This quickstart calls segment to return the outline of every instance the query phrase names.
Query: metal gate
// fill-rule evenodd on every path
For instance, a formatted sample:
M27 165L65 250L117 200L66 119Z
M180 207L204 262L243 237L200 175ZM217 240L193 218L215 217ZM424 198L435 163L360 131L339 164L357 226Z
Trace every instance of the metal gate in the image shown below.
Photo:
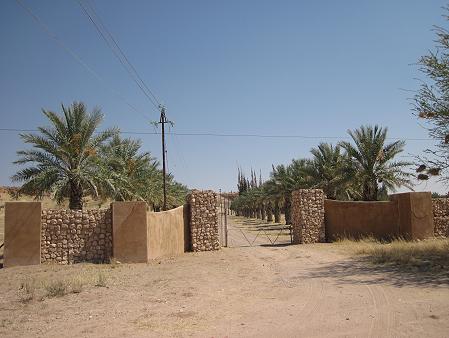
M253 218L246 218L233 215L229 207L230 203L229 199L225 198L220 193L217 208L219 227L219 236L221 246L228 247L276 246L282 246L292 244L292 230L291 226L278 223L270 223L264 220Z

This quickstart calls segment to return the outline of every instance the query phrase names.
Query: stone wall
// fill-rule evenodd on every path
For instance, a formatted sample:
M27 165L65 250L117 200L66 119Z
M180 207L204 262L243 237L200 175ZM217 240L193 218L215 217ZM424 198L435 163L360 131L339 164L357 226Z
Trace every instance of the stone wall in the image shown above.
M187 197L187 202L189 206L190 236L191 240L191 250L196 252L199 251L208 251L220 249L218 224L217 203L217 194L212 191L203 191L193 190Z
M436 237L449 237L449 198L438 198L436 199L432 199L432 205L434 220L434 233Z
M325 236L324 205L325 194L321 189L300 189L292 193L292 216L293 238L293 243L297 244L302 243L310 243L325 242Z
M61 264L70 264L80 262L108 262L112 254L112 230L111 209L96 209L79 211L50 209L42 211L41 252L41 262L55 262Z
M205 251L216 250L220 248L218 227L217 194L212 191L202 191L194 190L187 198L187 204L183 207L160 213L147 213L146 202L113 202L110 209L96 209L79 211L56 209L41 210L41 202L26 203L12 202L7 204L5 250L7 266L47 263L70 264L81 262L108 262L112 256L124 262L144 262L157 257L176 255L186 251ZM31 217L31 205L34 209Z

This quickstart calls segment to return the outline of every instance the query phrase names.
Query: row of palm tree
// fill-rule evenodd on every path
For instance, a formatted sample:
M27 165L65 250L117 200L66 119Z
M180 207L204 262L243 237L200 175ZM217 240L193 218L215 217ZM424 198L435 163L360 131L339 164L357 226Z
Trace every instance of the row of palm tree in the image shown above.
M14 163L29 166L17 172L12 178L13 181L23 183L18 192L41 198L49 194L60 204L68 198L70 209L82 209L86 197L106 199L119 201L140 200L145 201L157 211L161 208L163 201L162 187L163 177L158 162L150 153L141 151L141 141L120 137L119 130L114 128L99 132L98 128L103 120L103 114L96 108L88 114L85 104L75 101L70 107L62 106L62 115L46 110L42 111L51 123L51 127L38 127L39 134L31 133L21 134L22 141L32 145L33 149L18 151L19 159ZM173 179L169 173L166 178L168 186L168 207L174 207L182 204L187 193L187 188Z
M286 224L291 224L291 192L298 189L317 188L322 189L329 199L374 201L386 198L388 192L402 186L412 188L410 179L412 175L406 169L411 163L395 160L398 154L402 152L405 145L404 141L395 141L387 144L387 128L384 128L377 126L363 126L353 131L349 130L348 133L353 142L342 141L335 145L327 143L321 143L311 150L311 158L303 159L295 159L288 165L281 165L273 166L269 179L255 187L250 185L243 191L239 190L239 195L231 202L231 209L238 215L249 217L255 217L271 221L280 222L280 213L284 212ZM239 170L239 187L246 178Z

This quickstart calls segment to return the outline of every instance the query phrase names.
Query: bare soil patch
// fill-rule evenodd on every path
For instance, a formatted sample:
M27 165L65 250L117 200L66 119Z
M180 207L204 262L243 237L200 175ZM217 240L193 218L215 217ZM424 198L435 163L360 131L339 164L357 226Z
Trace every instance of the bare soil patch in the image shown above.
M70 266L38 266L2 269L0 275L2 282L2 296L0 300L0 336L16 337L25 336L59 337L84 336L112 337L133 336L139 337L182 336L216 337L251 336L297 336L320 337L326 336L439 337L449 333L449 287L447 283L416 278L380 267L369 266L361 260L352 258L338 245L328 244L273 247L247 247L223 249L219 252L191 253L176 258L156 261L150 264L119 264L103 265L81 264ZM35 296L26 302L21 299L21 284L31 278L36 282ZM62 294L48 295L45 288L46 283L64 280L68 291ZM84 282L80 292L72 292L70 283L77 278ZM96 286L99 273L103 274L103 286Z

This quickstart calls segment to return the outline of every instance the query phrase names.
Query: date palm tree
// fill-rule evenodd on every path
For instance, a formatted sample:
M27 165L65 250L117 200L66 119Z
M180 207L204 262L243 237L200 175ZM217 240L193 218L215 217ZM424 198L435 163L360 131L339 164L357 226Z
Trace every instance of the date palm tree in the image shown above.
M75 102L68 107L62 105L62 116L52 111L43 110L43 114L47 117L52 126L47 127L38 127L39 133L28 133L20 135L24 142L32 145L34 149L17 151L19 159L13 163L21 165L31 165L17 172L11 179L16 182L24 182L19 191L41 198L50 192L59 204L68 197L70 209L83 209L83 197L88 195L97 197L104 181L98 168L99 159L98 152L102 144L118 132L115 128L97 132L99 126L103 119L103 115L98 108L94 108L92 112L88 113L84 104L80 102Z
M310 160L306 159L295 159L288 165L279 165L273 168L271 175L272 182L275 194L279 199L283 201L283 208L285 216L286 224L291 224L291 193L295 190L309 187L309 183L307 175L307 167L310 166Z
M118 135L114 135L112 139L105 145L101 149L101 154L102 164L99 169L104 171L105 180L103 186L105 190L103 194L117 201L138 200L145 200L147 193L149 179L158 175L158 161L147 152L140 152L141 141L127 138L123 139Z
M307 168L307 172L311 187L315 188L319 188L323 190L328 199L347 199L351 189L350 183L353 181L355 173L347 155L342 152L340 145L334 146L328 143L320 143L317 147L311 149L312 159L310 164Z
M101 154L102 164L98 169L104 171L103 177L105 177L103 186L105 190L102 194L117 201L122 201L137 200L146 201L153 209L158 211L163 206L163 174L159 167L159 162L148 152L141 152L141 141L127 138L123 139L118 135L114 135L114 137L105 145L101 149ZM166 175L167 189L167 203L170 208L183 204L188 191L185 186L175 181L172 175Z
M400 140L386 144L387 134L388 129L376 126L363 126L353 131L349 130L348 132L352 139L354 144L344 141L340 143L341 147L345 149L350 159L355 170L355 183L360 185L362 199L368 201L374 201L379 199L379 192L381 189L394 190L402 185L411 188L410 174L404 170L410 163L402 161L394 161L394 158L403 151L405 142Z

